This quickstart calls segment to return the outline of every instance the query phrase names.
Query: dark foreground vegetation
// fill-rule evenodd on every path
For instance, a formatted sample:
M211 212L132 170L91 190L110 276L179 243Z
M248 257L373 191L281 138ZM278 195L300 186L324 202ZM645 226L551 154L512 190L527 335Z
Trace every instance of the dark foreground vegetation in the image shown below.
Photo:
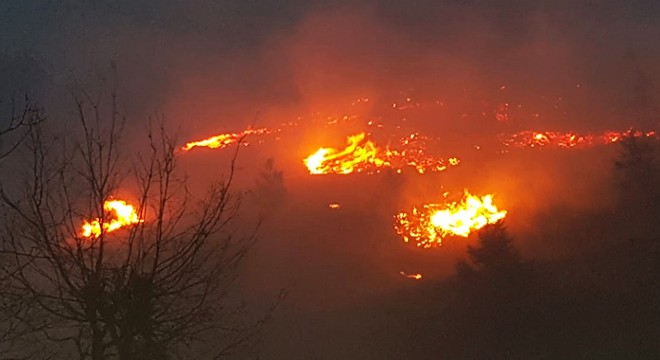
M613 167L618 199L616 207L608 211L581 215L582 228L578 235L567 233L567 239L557 239L558 245L568 240L590 244L588 249L581 254L559 260L529 260L521 258L515 247L515 241L501 222L483 229L478 235L478 246L468 248L468 260L456 263L456 274L451 280L429 283L422 282L401 293L391 301L385 301L377 312L388 315L380 318L366 343L373 344L374 350L392 359L655 359L660 357L660 187L658 175L658 142L629 138L620 143L621 152ZM386 347L386 351L377 351L376 347ZM601 234L596 238L590 238L590 234Z
M247 250L252 246L258 222L242 227L235 223L241 195L233 191L235 153L224 177L212 180L199 192L190 189L185 176L177 167L178 143L162 127L145 131L140 147L127 151L123 143L127 122L118 110L114 94L106 102L96 102L83 95L76 100L74 121L62 120L68 127L64 133L28 100L16 108L0 133L5 144L0 160L5 160L0 181L0 359L136 359L215 358L232 354L254 337L263 322L263 317L240 318L241 307L231 296L229 291ZM116 234L104 226L114 218L104 203L132 193L131 203L135 204L136 219ZM98 219L98 235L84 235L82 222Z

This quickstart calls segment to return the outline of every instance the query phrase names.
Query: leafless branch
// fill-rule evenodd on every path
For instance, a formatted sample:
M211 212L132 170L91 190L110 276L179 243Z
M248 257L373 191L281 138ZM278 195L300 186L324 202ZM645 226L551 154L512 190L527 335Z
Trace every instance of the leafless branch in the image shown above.
M25 141L29 157L30 171L22 192L14 193L0 188L0 204L6 215L7 228L0 254L9 261L0 274L11 281L10 293L29 302L38 318L22 326L27 332L40 334L45 341L67 344L83 359L104 359L111 355L120 359L155 358L199 342L210 334L232 333L219 353L227 353L252 338L263 325L264 319L246 326L238 326L227 320L233 315L225 300L230 286L237 276L238 267L255 241L258 223L246 234L238 233L234 226L242 198L231 192L241 141L233 152L226 177L209 186L198 202L186 186L186 177L178 171L179 154L175 137L170 137L163 126L147 133L147 153L138 156L130 172L125 165L130 162L119 143L125 120L116 112L117 98L112 94L109 117L99 101L86 96L75 101L81 139L63 152L48 151L52 146L39 125L32 126L26 134ZM112 233L104 225L114 216L104 206L104 202L117 196L117 190L132 189L137 200L137 213L142 221ZM86 237L81 234L81 221L98 218L101 234Z

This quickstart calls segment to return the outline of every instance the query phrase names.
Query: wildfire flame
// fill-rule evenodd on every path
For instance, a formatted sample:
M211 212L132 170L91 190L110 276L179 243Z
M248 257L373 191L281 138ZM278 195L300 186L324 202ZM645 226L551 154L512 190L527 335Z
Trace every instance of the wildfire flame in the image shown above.
M417 280L421 280L423 276L419 273L413 274L408 274L402 271L398 272L403 276L407 278Z
M460 162L459 158L452 157L447 161L427 155L424 146L418 140L422 137L417 134L411 134L400 141L400 149L381 148L368 139L366 133L358 133L347 138L347 146L343 149L321 148L303 160L310 174L349 174L355 172L359 173L364 172L369 173L378 171L382 168L391 168L400 173L404 167L409 166L414 167L418 173L422 174L428 171L442 171L451 166L457 166Z
M505 144L517 147L554 147L567 148L582 147L615 143L626 137L642 137L653 138L657 135L653 131L647 132L629 130L624 132L609 131L599 134L580 134L573 132L561 132L547 131L543 132L531 131L523 131L513 135L503 141Z
M186 145L182 147L182 150L187 151L195 147L207 147L213 149L221 149L236 143L248 135L253 135L266 134L272 132L266 128L259 128L257 129L247 129L241 132L220 134L201 140L187 143Z
M329 173L346 174L354 172L360 172L370 165L377 167L389 164L385 158L384 154L381 154L375 144L366 138L365 132L347 137L347 147L342 150L338 150L331 148L321 148L313 154L306 158L304 162L311 174L325 174Z
M414 206L410 213L400 212L395 217L395 229L405 242L415 242L418 247L428 248L441 245L444 238L448 236L456 236L467 237L472 231L477 230L488 224L497 222L505 217L507 213L505 210L499 210L493 203L493 195L489 194L481 197L473 195L465 190L463 199L458 202L452 202L440 204L426 204L419 208Z
M144 220L140 219L133 205L128 204L122 200L109 200L104 203L104 210L112 214L108 219L101 224L101 220L97 219L90 221L85 221L82 227L81 236L88 238L95 238L100 236L103 228L104 232L113 232L127 225L143 222Z

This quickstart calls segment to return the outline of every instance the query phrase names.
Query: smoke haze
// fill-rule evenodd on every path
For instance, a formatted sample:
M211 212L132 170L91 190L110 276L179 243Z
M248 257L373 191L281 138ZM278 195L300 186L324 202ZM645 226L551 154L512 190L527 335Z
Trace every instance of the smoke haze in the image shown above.
M440 281L454 275L456 261L466 257L466 247L477 243L474 237L447 242L443 247L425 252L401 241L392 228L393 213L436 199L444 192L461 193L465 188L477 194L495 193L495 203L508 211L507 224L523 256L536 259L561 259L594 247L596 234L583 234L555 240L565 229L576 229L585 213L602 213L614 208L611 175L617 150L609 145L584 149L518 149L502 145L501 136L525 130L600 133L607 130L658 130L660 62L660 5L654 1L371 1L127 1L6 1L0 7L0 104L6 112L11 99L27 93L44 108L59 131L73 121L74 96L104 99L114 88L129 128L141 131L156 119L163 119L168 128L176 132L180 143L253 127L283 128L280 132L240 149L237 190L245 194L246 224L263 211L264 219L257 246L248 258L239 293L258 306L267 306L265 299L285 286L291 292L266 333L261 349L267 358L387 358L373 346L360 347L359 337L372 331L366 318L389 312L377 307L350 320L354 313L380 299L418 289L398 272L424 273L424 279ZM459 156L462 164L443 172L420 175L413 172L347 176L310 176L301 161L321 147L344 147L346 136L369 130L384 146L400 135L418 132L430 138L429 149L444 157ZM183 155L180 160L195 190L226 173L233 150L197 149ZM268 159L283 173L282 193L267 186L259 191L258 177ZM131 130L125 141L140 150L140 136ZM277 200L266 205L249 203L270 196ZM356 325L343 334L344 322ZM342 204L338 210L328 208L331 203Z

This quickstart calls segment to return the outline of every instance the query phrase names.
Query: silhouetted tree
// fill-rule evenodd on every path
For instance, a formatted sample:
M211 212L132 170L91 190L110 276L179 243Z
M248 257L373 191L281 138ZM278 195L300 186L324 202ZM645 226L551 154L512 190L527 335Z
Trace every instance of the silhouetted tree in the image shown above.
M26 345L21 341L33 331L24 325L23 319L29 315L29 303L21 296L12 295L11 271L4 266L0 266L0 357L14 358L12 349ZM41 110L26 96L23 103L19 105L13 100L10 105L10 115L6 118L0 119L0 164L15 151L29 135L31 130L43 121L44 117ZM14 171L6 168L0 168L0 172L10 173ZM9 260L0 254L0 264ZM3 229L0 228L0 240L4 240ZM0 181L0 190L3 185ZM3 242L0 247L4 246Z
M28 176L13 187L0 188L0 205L4 212L3 253L8 261L2 264L3 273L10 277L11 283L4 293L36 306L26 323L29 328L42 334L44 340L65 345L53 347L54 356L69 359L75 355L81 359L126 359L211 358L221 355L243 343L261 326L262 322L242 326L227 300L227 290L237 275L237 268L254 240L255 229L243 233L234 223L241 199L230 191L238 148L233 156L227 177L211 185L199 201L187 189L185 178L177 172L178 148L175 139L168 136L163 129L158 133L149 132L147 138L148 152L127 159L120 142L125 119L118 113L114 95L109 112L103 112L99 104L77 101L78 127L70 128L66 143L48 140L41 126L31 128L26 148L27 159L23 164ZM104 202L131 188L137 196L137 212L143 221L111 234L102 225L110 219L110 212L103 207ZM99 219L101 232L98 236L83 236L81 230L82 220ZM203 354L194 351L201 347L205 349Z
M635 136L631 134L623 137L619 143L620 147L619 156L615 163L616 170L618 171L618 179L622 186L628 187L634 191L641 191L645 194L657 191L656 187L658 178L657 150L653 140Z
M503 222L500 221L494 224L489 224L478 231L478 246L468 246L467 252L468 252L469 261L462 260L456 263L457 276L464 279L477 277L481 279L485 279L490 282L507 283L518 285L523 285L523 281L527 280L530 274L531 265L523 261L518 251L513 245L513 240L508 234Z
M458 345L448 352L448 358L491 358L495 359L516 358L527 358L531 356L530 348L534 342L529 339L531 322L535 316L537 300L532 290L533 271L530 263L523 261L503 223L499 222L485 226L478 231L478 245L468 247L468 260L459 261L456 265L457 275L456 279L457 289L456 302L451 306L455 314L451 316L458 325L452 325L461 335Z
M269 211L279 204L283 202L286 197L287 191L284 182L284 178L283 171L279 170L275 167L275 163L274 158L268 158L265 162L256 181L254 192L262 208L261 210Z
M11 112L9 118L0 120L0 160L4 159L12 153L21 143L28 136L30 129L43 121L44 117L41 110L31 102L29 98L26 96L22 105L18 105L15 101L12 101L10 110Z
M615 175L617 188L619 217L629 225L625 227L636 228L650 234L658 230L656 218L660 215L660 167L658 155L658 149L659 145L657 140L633 136L631 131L631 135L625 136L619 143L620 148L619 155L615 162Z

